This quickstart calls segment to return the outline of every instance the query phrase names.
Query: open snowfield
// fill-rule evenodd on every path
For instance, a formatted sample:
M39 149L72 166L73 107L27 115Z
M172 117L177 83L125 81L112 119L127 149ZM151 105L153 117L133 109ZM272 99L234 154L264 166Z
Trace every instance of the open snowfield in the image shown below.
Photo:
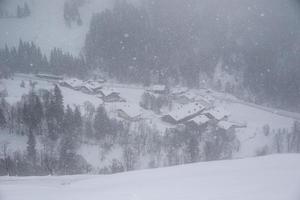
M0 177L0 188L1 200L57 200L61 199L66 200L96 200L100 199L111 200L164 200L168 199L175 200L197 200L201 199L208 200L300 200L300 155L293 154L289 155L276 155L230 161L220 161L149 170L102 176L92 176L88 175L76 176L50 177L28 177L24 178L12 177Z

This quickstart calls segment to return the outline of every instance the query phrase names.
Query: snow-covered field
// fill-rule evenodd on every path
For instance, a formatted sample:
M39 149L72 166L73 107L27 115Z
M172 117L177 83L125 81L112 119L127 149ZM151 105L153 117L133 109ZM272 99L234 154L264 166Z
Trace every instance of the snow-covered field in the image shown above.
M197 200L201 199L210 200L300 200L300 155L293 154L287 155L282 154L263 157L252 158L228 161L218 161L165 168L132 172L112 175L94 176L89 175L54 177L28 177L24 178L12 177L0 177L0 200L56 200L60 199L67 200L96 200L100 199L113 200L164 200L168 199L177 200Z

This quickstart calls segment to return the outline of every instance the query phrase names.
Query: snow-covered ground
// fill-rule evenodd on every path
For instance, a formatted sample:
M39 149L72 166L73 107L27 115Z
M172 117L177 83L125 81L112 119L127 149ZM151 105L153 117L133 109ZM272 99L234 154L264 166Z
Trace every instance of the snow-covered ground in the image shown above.
M6 100L11 104L15 103L21 99L22 95L26 94L31 90L30 83L30 82L34 82L38 83L35 86L35 90L44 89L53 89L56 82L44 80L36 77L33 75L18 74L12 79L6 79L1 81L0 84L1 85L7 89L8 96L7 94ZM67 88L63 87L61 87L62 94L63 94L65 106L66 105L74 106L74 105L82 107L87 100L97 107L99 105L103 103L103 101L95 96L91 95L84 94L80 92ZM20 86L23 80L25 84L24 88L20 87Z
M219 93L211 90L208 92L204 89L202 90L190 90L188 95L204 99L213 103L218 110L223 110L229 114L228 121L237 122L246 125L246 127L237 129L236 135L240 143L240 149L232 155L235 158L252 157L265 148L269 149L268 153L273 153L270 149L274 149L274 137L279 129L284 129L289 130L293 127L293 122L298 119L299 114L295 113L288 113L285 115L279 114L273 109L260 106L254 106L240 100L227 94ZM108 82L103 85L109 90L120 93L120 96L126 100L126 103L106 103L104 104L111 117L118 117L116 110L125 106L131 109L135 109L133 113L141 112L143 118L150 126L154 127L163 134L166 128L174 127L174 126L162 121L161 116L151 111L142 109L139 105L141 97L145 90L142 86L125 85ZM37 82L35 89L48 89L53 88L54 82L45 80L38 78L33 75L17 74L13 79L3 80L0 83L1 87L6 88L8 95L5 99L12 104L20 100L21 96L30 90L29 81ZM104 102L95 95L90 95L64 87L61 88L64 98L65 105L78 106L82 108L86 101L90 102L96 107ZM100 159L100 147L96 144L83 144L78 153L86 158L88 162L96 168L100 166L100 163L104 164ZM20 149L14 149L16 145L12 143L9 135L1 133L0 143L8 143L9 150L13 152ZM20 137L20 139L14 138L14 142L25 143L18 146L26 146L26 139ZM267 124L270 128L270 134L265 136L263 129ZM118 155L118 149L110 153L117 157ZM21 81L25 81L25 88L20 87Z
M112 175L94 176L87 175L75 176L49 177L28 177L24 178L12 177L0 177L0 196L1 200L55 200L59 199L68 200L83 200L87 199L92 200L104 199L109 200L164 200L168 199L177 200L197 200L201 199L210 200L300 200L300 155L291 154L289 155L276 155L228 161L220 161L186 165L159 169L147 170L125 173Z

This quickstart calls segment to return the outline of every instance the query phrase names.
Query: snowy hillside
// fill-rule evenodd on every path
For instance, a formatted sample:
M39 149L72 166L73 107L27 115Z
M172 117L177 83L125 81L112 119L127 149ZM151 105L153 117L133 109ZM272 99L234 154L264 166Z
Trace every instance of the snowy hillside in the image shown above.
M17 5L23 5L24 2L28 2L28 4L31 9L31 16L24 18L17 18L13 17L7 18L0 18L0 27L5 27L0 29L0 47L4 47L5 43L9 46L17 46L20 38L24 41L33 41L41 47L44 53L49 54L52 48L57 47L62 49L75 55L78 55L84 43L85 35L89 28L89 24L93 13L99 12L111 5L111 1L107 0L88 0L80 9L80 14L83 22L83 26L75 26L68 28L65 24L63 16L63 8L65 0L50 0L52 1L44 0L10 0L9 1L5 1L1 4L11 15L15 15Z
M228 115L227 121L223 121L219 126L231 126L231 124L237 124L242 127L236 129L236 136L239 143L238 147L232 154L232 158L240 158L256 156L259 152L270 153L276 153L274 145L277 134L279 130L287 130L286 134L292 129L294 121L298 119L299 114L295 113L277 114L274 110L260 106L255 106L239 100L229 95L212 91L207 92L207 90L202 89L200 90L191 90L186 93L186 96L192 96L199 100L206 101L213 105L214 109L205 111L212 114L221 116ZM127 102L120 102L104 103L102 99L97 95L88 94L65 87L60 87L62 91L65 105L75 106L79 106L84 113L84 103L89 102L96 106L103 105L111 117L123 120L119 115L119 110L122 110L130 116L134 117L138 116L150 126L159 131L162 135L167 128L173 128L177 125L169 124L160 118L165 114L171 114L174 109L180 114L183 107L176 104L172 106L171 111L165 108L160 115L150 110L146 110L139 105L143 94L147 89L139 86L104 83L103 93L116 92ZM37 82L35 89L52 89L55 82L35 77L34 75L17 74L13 79L2 80L1 84L7 91L7 95L6 99L10 104L14 104L21 99L22 95L28 93L30 89L30 82ZM99 144L92 142L82 144L77 152L86 159L89 164L98 169L109 165L113 159L120 159L123 151L116 147L106 154L104 159ZM24 151L26 148L26 138L19 136L12 136L3 132L0 138L0 143L8 143L11 153L18 150ZM148 168L147 163L141 163L139 169ZM132 129L137 131L137 124L132 122ZM282 148L282 152L287 152L285 143ZM23 80L25 83L25 88L19 87ZM265 133L264 127L268 126L268 134ZM146 157L143 162L148 162Z
M300 165L300 155L277 155L237 160L233 161L221 161L188 165L159 169L141 171L103 176L87 176L39 177L18 178L14 177L0 177L0 195L2 200L20 200L26 199L37 200L41 199L50 200L58 199L71 200L95 199L117 200L121 199L130 200L164 200L168 199L177 200L187 199L192 200L204 199L217 200L281 200L298 200L300 197L300 171L298 166Z

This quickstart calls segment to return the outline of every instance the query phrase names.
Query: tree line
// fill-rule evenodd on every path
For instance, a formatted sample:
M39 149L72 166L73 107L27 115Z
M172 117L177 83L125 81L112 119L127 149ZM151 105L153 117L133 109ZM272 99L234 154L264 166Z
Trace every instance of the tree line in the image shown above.
M19 18L23 18L27 17L31 15L31 11L30 7L29 7L27 2L23 2L25 3L22 5L17 5L17 6L16 10L14 14L9 13L9 11L5 9L5 7L4 6L0 7L0 18L12 18L16 17ZM1 5L1 1L0 3Z
M0 66L1 72L5 73L7 76L15 72L30 73L50 73L60 75L66 74L75 76L79 77L85 76L86 72L86 67L84 59L81 57L75 57L68 53L63 52L60 48L54 48L51 52L49 58L43 54L41 50L37 45L32 42L27 42L20 40L18 47L13 47L9 48L7 45L2 49L0 49Z

